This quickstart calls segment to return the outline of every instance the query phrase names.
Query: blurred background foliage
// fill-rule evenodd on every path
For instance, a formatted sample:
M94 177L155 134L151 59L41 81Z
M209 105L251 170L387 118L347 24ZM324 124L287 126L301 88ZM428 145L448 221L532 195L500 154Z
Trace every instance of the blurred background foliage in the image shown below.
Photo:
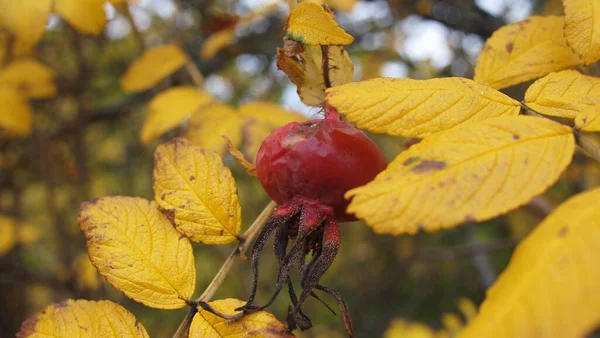
M43 37L29 53L11 49L10 31L0 30L4 65L30 54L55 71L56 95L30 101L33 111L33 132L23 139L0 132L0 335L13 336L23 320L48 304L68 298L111 299L129 308L155 338L172 336L187 310L167 311L149 309L128 299L101 279L86 257L84 239L77 224L78 205L83 201L107 195L141 196L152 200L152 154L157 144L182 133L184 126L144 145L138 137L148 110L148 101L157 93L174 85L194 85L194 78L183 68L150 90L126 94L118 83L128 66L148 48L175 41L204 76L204 88L214 97L233 106L257 100L270 101L309 116L319 116L319 109L304 106L296 94L296 88L275 65L275 50L281 46L288 5L264 0L141 0L128 4L104 3L107 24L102 33L93 36L82 33L52 13ZM398 237L377 235L361 222L342 225L342 250L321 283L339 290L346 297L359 337L410 337L451 336L471 317L484 296L485 290L505 267L516 244L555 206L569 196L599 184L599 168L577 153L574 163L552 189L525 207L491 221L440 232ZM329 0L340 25L357 40L346 48L355 66L355 81L383 76L422 79L451 76L472 77L474 64L485 40L502 25L536 14L561 14L562 6L559 0L403 0L373 1ZM232 169L240 192L245 228L269 201L257 180L247 175L230 155L223 160ZM234 246L206 246L195 244L198 293L208 284ZM305 305L316 327L298 335L302 337L344 337L342 321L314 300ZM248 264L238 264L215 298L247 298L252 280ZM266 300L273 290L276 274L274 257L262 254L259 299ZM390 160L414 140L372 135ZM289 305L283 296L269 309L283 322ZM520 100L528 83L507 89L506 93ZM221 33L223 44L208 40Z

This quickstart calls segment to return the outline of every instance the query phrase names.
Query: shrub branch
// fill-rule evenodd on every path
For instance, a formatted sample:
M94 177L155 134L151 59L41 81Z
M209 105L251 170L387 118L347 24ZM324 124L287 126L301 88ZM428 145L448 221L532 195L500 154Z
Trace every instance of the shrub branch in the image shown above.
M183 338L188 337L189 330L193 317L197 311L197 302L207 302L211 299L227 277L235 262L241 257L245 257L245 253L249 248L258 234L262 229L274 210L276 203L271 201L263 210L248 229L244 233L238 237L239 242L236 247L225 261L222 266L209 285L198 299L191 304L192 309L186 316L173 336L173 338Z

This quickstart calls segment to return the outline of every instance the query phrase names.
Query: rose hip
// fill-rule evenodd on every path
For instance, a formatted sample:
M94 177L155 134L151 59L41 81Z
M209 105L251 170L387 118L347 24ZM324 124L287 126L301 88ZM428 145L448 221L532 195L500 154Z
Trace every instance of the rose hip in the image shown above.
M338 222L354 221L355 217L344 212L349 202L343 198L348 190L368 183L380 172L386 168L386 160L376 144L361 131L342 121L335 115L330 115L327 119L311 120L304 122L293 122L281 127L264 140L257 155L256 166L259 180L271 198L280 205L297 196L301 196L318 201L333 208Z

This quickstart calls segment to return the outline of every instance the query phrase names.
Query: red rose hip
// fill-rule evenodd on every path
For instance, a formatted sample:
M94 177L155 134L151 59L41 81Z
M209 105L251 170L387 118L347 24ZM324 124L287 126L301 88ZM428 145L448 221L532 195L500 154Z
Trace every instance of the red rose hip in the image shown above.
M355 221L354 216L347 214L345 210L349 202L343 198L348 190L368 183L387 166L386 160L376 144L361 131L338 119L337 114L331 114L328 118L321 120L311 120L304 122L292 122L275 131L263 141L256 160L256 168L260 182L271 198L280 205L293 198L303 197L317 201L333 208L337 222Z

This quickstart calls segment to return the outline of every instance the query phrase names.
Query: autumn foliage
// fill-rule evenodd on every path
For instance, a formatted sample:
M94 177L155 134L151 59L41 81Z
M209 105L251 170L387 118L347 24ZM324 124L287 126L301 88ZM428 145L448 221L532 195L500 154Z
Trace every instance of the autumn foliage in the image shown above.
M272 3L238 17L216 16L196 60L177 40L148 47L141 32L133 28L141 50L114 83L123 93L142 99L146 113L132 141L134 152L152 152L154 161L140 164L121 184L145 170L153 183L141 189L150 193L96 197L73 193L81 209L69 209L85 241L86 253L73 256L64 248L66 260L72 263L73 277L60 285L83 289L100 287L96 272L115 290L145 307L164 310L188 309L173 337L303 337L282 313L265 309L243 312L245 295L217 293L227 277L249 280L232 266L246 264L246 254L274 211L289 206L269 201L261 212L251 209L265 192L247 191L244 186L257 186L255 162L262 141L281 126L309 118L267 100L230 103L211 94L197 61L211 61L221 50L236 45L236 32L285 6L287 18L279 29L283 32L279 47L270 51L273 63L295 87L299 98L316 116L338 113L343 121L375 136L375 141L392 140L391 162L372 181L346 191L346 212L365 222L355 226L395 237L398 255L413 263L414 244L420 238L443 236L444 231L510 217L545 198L581 162L600 167L600 147L596 133L600 131L600 79L595 65L600 58L600 3L595 0L563 0L564 15L538 15L500 27L484 42L471 79L453 76L422 79L373 77L354 82L353 36L341 28L332 9L346 10L344 1ZM501 276L490 286L478 310L470 299L457 299L462 318L452 312L442 315L442 329L396 317L408 315L394 313L385 337L582 337L600 327L600 297L593 288L600 283L600 206L600 188L584 188L564 194L566 200L552 210L545 209L538 226L529 225ZM91 120L88 111L94 98L78 89L86 83L86 55L75 55L78 67L73 83L60 87L61 76L30 53L44 34L49 15L59 16L66 24L76 50L81 51L81 35L99 35L105 28L104 0L3 0L0 4L0 25L5 43L0 55L5 61L0 68L0 134L5 150L29 137L40 146L39 156L60 157L71 180L87 175L80 147L86 140L77 130ZM22 323L18 337L149 337L147 330L126 307L115 302L91 298L54 301ZM0 257L47 236L20 219L18 207L0 218ZM79 113L72 124L59 125L51 136L35 118L43 100L58 96L69 87L74 97L61 103ZM352 318L369 318L357 302L346 308L337 293L327 292L337 298L348 334L347 310ZM45 140L64 137L60 134L74 135L73 160L58 146L45 145ZM213 245L225 255L213 270L197 249ZM107 1L135 27L130 10L136 2ZM48 205L59 203L58 185L50 179ZM18 159L10 168L9 186L19 186ZM314 182L323 187L331 177L311 172ZM305 293L319 299L324 288L316 285ZM74 234L57 223L57 234L66 238ZM330 273L343 280L347 271L340 268ZM349 251L361 251L362 236ZM307 241L303 245L318 249L324 244ZM196 282L211 270L204 286ZM369 286L358 276L360 291ZM377 152L378 171L385 167ZM390 299L385 302L401 304L404 299ZM221 249L228 243L235 243L234 249ZM279 169L262 164L262 171Z

